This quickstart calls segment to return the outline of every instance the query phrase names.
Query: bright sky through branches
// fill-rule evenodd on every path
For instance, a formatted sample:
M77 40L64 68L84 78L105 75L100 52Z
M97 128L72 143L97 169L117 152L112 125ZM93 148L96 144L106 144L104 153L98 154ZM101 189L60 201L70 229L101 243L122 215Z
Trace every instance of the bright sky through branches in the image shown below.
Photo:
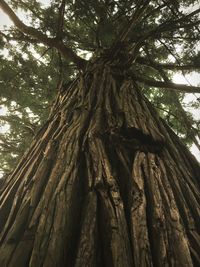
M175 83L190 84L190 83L195 86L196 85L200 86L200 74L193 72L192 75L183 75L183 74L179 72L173 76L173 80ZM0 10L0 30L4 32L4 27L5 25L7 30L8 30L10 26L14 25L13 24L7 15L5 14ZM199 96L192 94L186 94L184 101L187 105L188 102L193 100ZM200 152L196 147L194 144L191 149L192 152L197 158L200 162ZM9 130L9 126L10 125L6 124L2 127L0 124L0 133L4 133ZM196 111L191 109L189 111L192 113L195 118L200 120L200 111ZM22 21L27 22L24 13L19 11L20 12L16 12ZM41 0L39 1L44 7L48 6L51 1L47 0ZM0 115L4 115L6 111L4 107L0 107Z

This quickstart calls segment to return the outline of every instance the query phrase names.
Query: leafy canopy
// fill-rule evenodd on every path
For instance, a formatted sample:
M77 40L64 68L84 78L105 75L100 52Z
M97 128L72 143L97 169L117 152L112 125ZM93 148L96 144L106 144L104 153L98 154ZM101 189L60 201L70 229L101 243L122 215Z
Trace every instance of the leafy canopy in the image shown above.
M193 71L199 72L200 66L200 7L199 0L186 0L182 1L166 0L139 0L135 1L125 0L116 1L110 0L68 0L38 1L34 0L10 1L0 1L0 8L7 13L13 22L14 26L1 26L0 31L0 102L2 107L0 115L0 125L5 131L0 133L0 163L2 172L7 173L12 169L24 152L26 148L43 122L47 120L49 111L60 84L70 82L78 72L83 71L87 65L88 58L91 62L101 55L112 55L111 51L118 51L121 67L129 68L135 79L143 91L157 109L160 114L188 145L196 144L200 148L198 141L199 136L200 120L198 116L194 117L188 110L195 110L199 108L200 94L200 87L196 86L180 84L174 84L172 80L174 73L180 73L185 77ZM192 100L186 104L188 94Z

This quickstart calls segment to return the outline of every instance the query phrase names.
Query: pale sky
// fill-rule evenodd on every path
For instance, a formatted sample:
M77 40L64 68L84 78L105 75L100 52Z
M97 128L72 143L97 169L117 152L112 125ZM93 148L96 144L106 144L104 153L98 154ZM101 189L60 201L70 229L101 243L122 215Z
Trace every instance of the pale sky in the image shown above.
M11 21L7 15L6 16L4 12L3 14L3 12L0 8L0 25L1 29L0 27L1 31L3 28L2 26L4 25L8 26L13 25Z

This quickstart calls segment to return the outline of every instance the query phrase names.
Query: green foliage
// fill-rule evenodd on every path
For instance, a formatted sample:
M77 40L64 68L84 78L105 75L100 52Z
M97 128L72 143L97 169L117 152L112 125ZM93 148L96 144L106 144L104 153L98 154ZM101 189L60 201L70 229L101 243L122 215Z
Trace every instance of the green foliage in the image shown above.
M3 130L8 128L7 132L3 134L0 134L0 156L1 160L0 173L5 172L9 172L16 164L22 156L28 146L39 128L48 117L51 106L57 92L57 84L60 78L60 70L57 68L60 63L60 59L56 51L52 50L47 51L44 46L36 46L23 43L19 43L15 41L11 41L10 43L5 45L4 48L6 56L2 54L0 57L0 100L1 105L0 114L0 125ZM66 62L61 65L67 75L63 78L63 82L67 82L73 71ZM6 108L6 114L1 115L1 111L3 114Z

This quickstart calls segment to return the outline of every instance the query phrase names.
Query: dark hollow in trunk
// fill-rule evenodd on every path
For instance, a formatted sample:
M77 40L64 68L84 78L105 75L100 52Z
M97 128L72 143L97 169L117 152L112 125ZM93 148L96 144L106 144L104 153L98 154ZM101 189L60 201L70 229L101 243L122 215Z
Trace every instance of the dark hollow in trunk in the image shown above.
M13 173L5 182L1 189L0 204L0 267L60 267L64 266L89 267L170 266L185 267L200 266L200 210L199 165L195 159L166 124L158 116L151 104L140 92L137 85L127 72L107 63L103 63L99 60L67 88L62 88L57 97L48 120L35 138L31 146Z

